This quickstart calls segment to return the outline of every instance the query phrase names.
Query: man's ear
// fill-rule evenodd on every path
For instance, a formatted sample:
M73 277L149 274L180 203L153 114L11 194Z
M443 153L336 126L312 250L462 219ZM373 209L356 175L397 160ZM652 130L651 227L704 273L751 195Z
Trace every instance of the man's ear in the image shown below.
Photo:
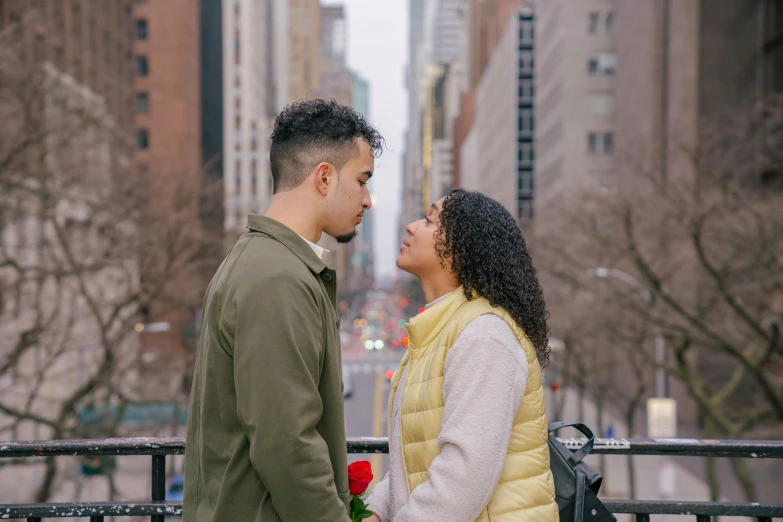
M334 171L334 167L330 164L326 162L320 162L315 168L314 172L316 188L322 196L326 196L333 183L335 183Z

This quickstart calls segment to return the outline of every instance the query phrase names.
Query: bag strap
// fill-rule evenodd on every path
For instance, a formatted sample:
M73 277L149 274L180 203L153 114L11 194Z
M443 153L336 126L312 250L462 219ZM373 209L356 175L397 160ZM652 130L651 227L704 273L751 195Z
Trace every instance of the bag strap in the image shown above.
M585 498L586 482L586 475L581 472L577 471L575 475L576 487L574 507L574 522L583 522Z
M557 430L568 427L575 428L587 437L588 440L585 443L579 450L572 452L572 454L568 460L571 465L574 466L580 462L593 450L595 438L593 433L584 423L571 423L555 422L550 424L548 428L550 433Z

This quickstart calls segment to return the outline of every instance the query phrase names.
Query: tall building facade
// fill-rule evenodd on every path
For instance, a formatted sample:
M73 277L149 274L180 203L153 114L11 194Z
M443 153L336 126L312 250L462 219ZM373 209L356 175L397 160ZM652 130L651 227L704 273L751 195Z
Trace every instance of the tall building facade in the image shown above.
M552 222L547 212L559 213L570 194L578 194L580 190L614 186L615 127L615 77L617 66L614 33L616 16L614 0L586 3L576 6L565 0L538 3L536 14L535 86L536 134L535 162L537 167L535 177L536 199L538 209L537 224L547 225Z
M409 126L406 144L403 183L403 206L400 218L401 231L406 224L420 217L433 201L445 195L453 184L453 162L452 123L459 113L459 99L467 84L467 61L464 56L467 43L465 29L467 0L428 0L409 2L409 55L406 76L409 104Z
M408 0L408 58L405 74L405 85L408 96L408 112L402 183L402 206L399 227L401 238L405 235L404 228L407 224L421 217L422 187L422 159L421 100L422 82L424 74L424 40L425 12L428 5L432 0Z
M223 115L224 105L223 62L223 4L212 0L201 0L200 11L200 39L201 135L202 164L206 174L207 183L218 186L223 183L224 171L224 120ZM210 201L205 201L202 207L202 223L212 230L222 231L225 216L224 197L217 197Z
M263 212L268 205L272 192L272 180L269 165L268 143L269 129L267 98L267 40L266 33L268 9L266 3L249 0L223 0L222 25L223 47L223 117L224 139L223 145L224 227L229 234L228 241L245 230L246 218L249 213Z
M187 175L197 182L201 163L200 31L200 0L183 0L178 2L136 2L133 9L135 41L134 50L137 63L135 82L135 123L137 135L137 161L154 174L157 179Z
M149 214L155 216L155 222L177 219L178 210L172 208L173 202L187 191L191 191L190 206L182 211L189 214L193 227L199 227L199 194L203 183L201 143L200 7L199 0L183 0L178 2L136 2L133 8L136 68L135 86L136 161L140 174L146 176L145 184L149 194ZM170 303L151 302L144 312L170 324L168 331L141 335L142 360L154 361L152 367L171 366L171 362L163 362L160 357L169 357L169 361L183 361L186 343L195 343L195 324L205 284L196 273L183 273L170 283L169 292L190 305L188 310L164 314ZM150 322L148 316L141 319L144 324Z
M318 88L312 93L326 99L334 99L341 104L350 106L353 102L354 75L347 67L346 56L348 32L343 5L333 5L331 6L322 6L320 10L320 69L319 74L320 78Z
M478 190L498 201L523 225L528 224L533 217L535 120L534 115L534 16L531 8L518 8L508 19L477 87L475 102L475 119L460 152L462 170L460 181L465 188Z
M318 0L270 0L264 3L269 5L274 23L270 25L274 33L271 39L274 71L275 113L294 101L313 98L316 91L320 86L321 7Z
M689 171L691 167L690 151L697 149L704 132L712 132L711 125L727 112L750 108L772 95L783 93L783 5L777 0L728 0L720 2L655 0L650 2L617 0L617 49L619 66L617 80L617 147L623 154L618 157L618 168L631 172L644 168L659 171L666 177ZM624 186L632 177L624 175L620 185ZM633 69L621 67L623 63L634 64ZM782 179L779 171L771 178ZM761 173L762 178L771 179L769 174Z

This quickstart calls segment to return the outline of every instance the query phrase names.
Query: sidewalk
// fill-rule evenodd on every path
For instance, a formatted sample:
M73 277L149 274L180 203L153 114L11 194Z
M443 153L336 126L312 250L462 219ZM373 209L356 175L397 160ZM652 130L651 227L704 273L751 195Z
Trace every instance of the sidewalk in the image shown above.
M656 500L709 501L709 491L706 484L683 467L667 457L650 456L632 456L635 467L636 493L637 500ZM630 498L629 476L627 456L613 455L605 455L606 469L600 470L599 455L591 455L585 461L601 473L604 479L600 495L604 499L626 499ZM558 393L566 393L561 419L551 418L553 399L551 391L547 390L547 400L549 421L578 422L578 393L574 390L563 390ZM623 421L611 412L604 412L604 427L613 426L615 439L631 438ZM676 491L676 498L662 498L659 494L659 470L663 465L670 468L667 478L673 478L672 490ZM594 430L598 427L596 407L589 399L584 398L584 424ZM693 522L694 516L674 516L652 515L650 521L683 522ZM618 522L631 522L633 518L629 515L618 515ZM574 430L569 430L561 436L574 437L578 436ZM732 517L732 521L741 522L750 521L750 519ZM636 432L636 438L644 435Z

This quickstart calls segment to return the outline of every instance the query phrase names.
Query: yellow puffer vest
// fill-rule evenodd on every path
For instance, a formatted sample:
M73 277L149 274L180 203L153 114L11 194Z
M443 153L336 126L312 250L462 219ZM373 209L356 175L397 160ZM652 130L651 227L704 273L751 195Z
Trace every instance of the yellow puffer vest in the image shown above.
M494 314L504 319L518 338L527 358L529 369L525 394L514 421L507 453L499 482L487 506L476 521L508 522L513 521L540 522L558 522L559 518L547 443L548 432L541 372L534 347L510 315L502 309L492 307L486 299L480 298L468 301L461 287L432 307L413 318L407 326L410 346L392 380L389 409L391 415L395 395L404 369L409 365L403 392L400 417L402 450L409 493L428 479L428 468L440 452L438 442L444 406L443 398L444 364L447 354L462 331L473 319L485 314Z

